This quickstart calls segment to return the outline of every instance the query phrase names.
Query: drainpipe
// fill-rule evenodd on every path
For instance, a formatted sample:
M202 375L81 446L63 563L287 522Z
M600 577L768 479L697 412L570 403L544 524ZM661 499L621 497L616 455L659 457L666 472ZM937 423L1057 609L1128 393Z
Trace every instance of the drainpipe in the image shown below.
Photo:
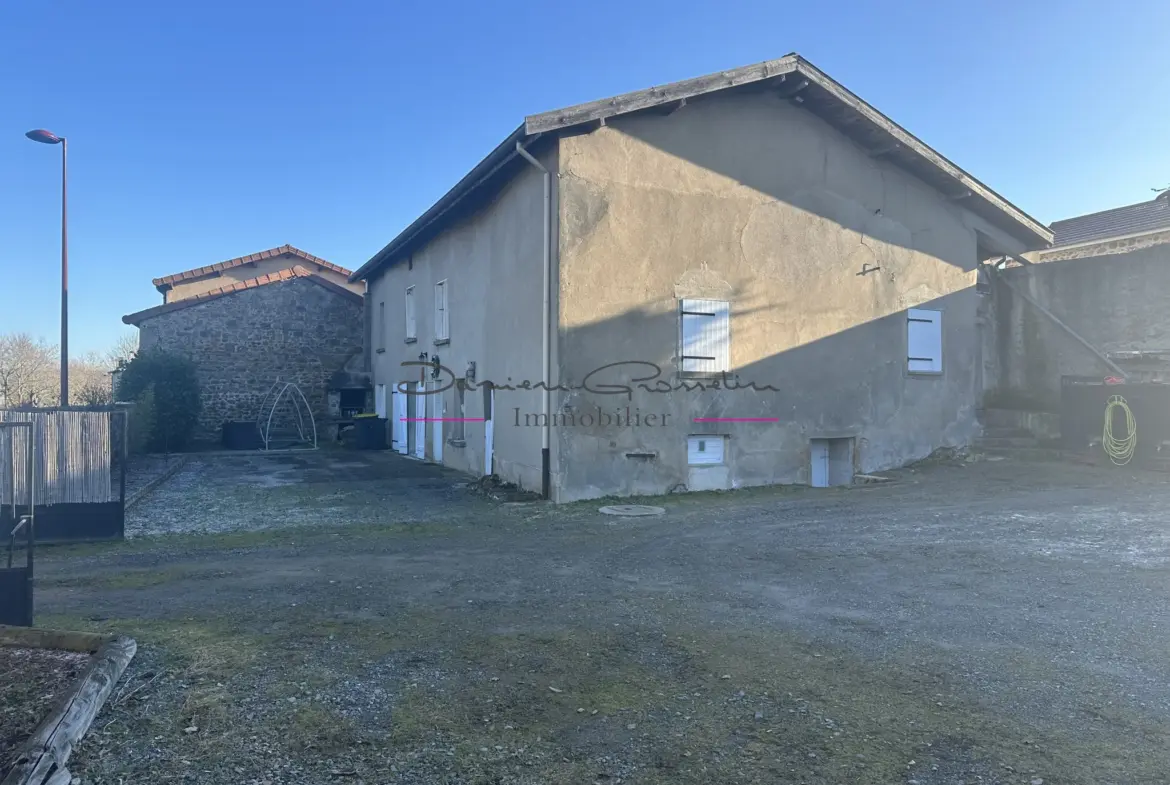
M543 417L542 436L542 467L541 471L542 497L549 500L551 494L550 457L550 347L549 335L551 324L550 290L551 268L551 173L517 141L515 150L533 166L542 173L543 183L543 300L542 323L542 413Z

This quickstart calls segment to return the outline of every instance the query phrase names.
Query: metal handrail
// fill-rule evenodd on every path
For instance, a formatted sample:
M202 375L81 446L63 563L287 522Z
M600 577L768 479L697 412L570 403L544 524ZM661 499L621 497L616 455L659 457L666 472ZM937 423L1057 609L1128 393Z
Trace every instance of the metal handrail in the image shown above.
M30 515L22 515L11 531L8 547L7 560L7 566L10 570L12 567L17 535L25 526L31 524L32 519Z

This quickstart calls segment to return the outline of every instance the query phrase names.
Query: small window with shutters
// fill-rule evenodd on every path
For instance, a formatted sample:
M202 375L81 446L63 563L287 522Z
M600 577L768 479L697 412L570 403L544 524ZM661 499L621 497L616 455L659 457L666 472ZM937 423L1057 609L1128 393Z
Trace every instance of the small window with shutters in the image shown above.
M680 335L679 370L685 374L717 374L730 370L730 304L724 301L697 299L684 299L679 302Z
M687 438L688 465L705 465L722 464L724 460L724 454L725 436L719 435L692 435Z
M942 312L937 310L909 309L907 313L907 368L910 373L919 374L941 374L943 370L942 343Z
M414 287L412 286L405 289L405 305L404 309L405 319L405 342L414 342L417 338L417 329L415 308Z
M447 280L443 280L435 284L434 304L435 312L434 339L436 343L442 343L449 340L449 321Z
M385 302L379 302L378 306L376 350L384 353L385 349L386 324L385 317Z

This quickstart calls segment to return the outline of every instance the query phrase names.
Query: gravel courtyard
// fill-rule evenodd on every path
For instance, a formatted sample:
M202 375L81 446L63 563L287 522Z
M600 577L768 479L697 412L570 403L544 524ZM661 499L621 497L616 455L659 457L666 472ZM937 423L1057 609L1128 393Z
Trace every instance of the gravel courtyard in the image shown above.
M287 459L210 458L161 487L134 510L136 534L185 530L227 533L140 537L119 545L45 550L39 563L38 624L125 632L138 638L141 651L69 766L87 782L310 783L966 783L1141 783L1170 781L1170 483L1160 475L1045 463L938 464L896 473L892 483L830 491L773 489L665 497L663 517L622 519L599 515L597 505L501 505L456 487L459 476L399 458L321 454Z
M177 473L127 512L126 537L137 537L164 534L252 531L310 525L341 526L367 522L428 520L468 496L459 488L468 478L444 468L411 461L389 452L353 452L323 450L266 454L252 453L194 455L187 459Z

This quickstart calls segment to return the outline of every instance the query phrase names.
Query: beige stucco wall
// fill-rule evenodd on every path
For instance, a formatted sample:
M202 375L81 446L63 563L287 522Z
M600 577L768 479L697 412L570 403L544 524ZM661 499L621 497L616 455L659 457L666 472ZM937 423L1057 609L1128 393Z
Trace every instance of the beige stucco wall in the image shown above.
M699 297L731 301L731 363L742 384L773 385L781 392L635 393L632 400L577 391L558 395L559 406L621 408L668 415L673 427L557 428L553 484L559 499L786 482L808 482L809 438L851 435L857 440L856 470L881 471L925 456L938 447L965 444L978 433L975 412L980 385L980 297L974 292L977 228L1004 250L1023 251L1019 243L887 161L873 158L808 112L768 95L713 97L695 101L669 117L650 114L620 118L592 133L560 139L559 216L559 379L576 386L591 370L615 361L653 361L672 382L679 340L678 297ZM906 309L917 306L943 309L945 373L923 378L906 374ZM730 437L727 465L719 470L687 468L686 433L723 433ZM780 424L692 424L697 417L780 417ZM864 264L881 270L859 276Z
M517 175L490 203L457 223L406 259L398 261L370 282L369 328L377 332L379 304L385 302L386 336L371 336L373 381L394 390L403 381L418 381L420 368L401 366L403 362L416 362L420 353L435 355L458 378L464 377L469 362L476 362L476 382L519 383L541 380L541 313L543 184L539 173L529 165L517 166ZM540 397L538 392L498 390L495 405L494 471L504 479L538 491L541 478L541 434L536 427L502 427L514 420L514 410L539 411ZM478 476L485 473L485 423L466 422L464 445L450 443L458 427L453 423L427 423L424 455L432 459L434 428L444 429L443 464ZM441 346L434 343L434 285L447 280L449 307L450 343ZM437 396L426 396L428 417L458 417L456 390L451 388ZM417 343L405 343L404 291L414 285L417 317ZM464 417L484 417L484 391L466 391ZM542 161L555 172L555 150L541 154ZM388 394L388 412L393 420L394 406ZM440 386L449 385L452 376L444 374ZM442 401L442 409L435 410L435 401Z
M174 284L164 295L164 302L172 302L191 297L238 282L253 279L259 276L284 270L299 265L318 273L328 280L360 294L365 292L365 282L349 283L346 276L308 261L296 255L285 254L279 256L226 269L201 278L182 281Z

